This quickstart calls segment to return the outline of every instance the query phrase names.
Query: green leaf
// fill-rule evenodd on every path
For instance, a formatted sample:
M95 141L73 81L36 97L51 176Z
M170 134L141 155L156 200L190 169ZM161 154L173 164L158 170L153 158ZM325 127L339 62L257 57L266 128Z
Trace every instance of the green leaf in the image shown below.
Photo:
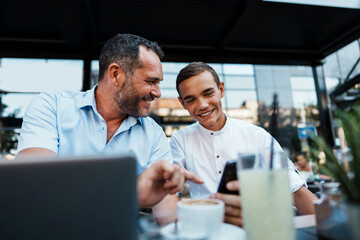
M351 170L354 174L354 177L350 178L348 173L344 169L343 167L336 158L332 150L331 146L328 145L323 138L319 137L314 138L315 143L312 147L311 151L313 155L318 155L321 150L325 153L326 159L325 166L320 166L323 172L327 174L331 174L336 180L341 183L341 188L343 192L347 197L348 201L353 201L360 202L360 104L356 104L348 111L342 111L340 110L336 111L336 115L338 118L338 123L342 126L344 131L347 144L351 150L352 158L352 166Z
M314 140L318 145L324 152L326 157L326 164L324 168L324 170L328 173L332 173L334 178L339 182L341 183L342 190L347 197L349 201L360 201L360 193L355 183L350 179L349 178L347 174L334 155L332 150L330 146L326 143L324 139L317 136Z

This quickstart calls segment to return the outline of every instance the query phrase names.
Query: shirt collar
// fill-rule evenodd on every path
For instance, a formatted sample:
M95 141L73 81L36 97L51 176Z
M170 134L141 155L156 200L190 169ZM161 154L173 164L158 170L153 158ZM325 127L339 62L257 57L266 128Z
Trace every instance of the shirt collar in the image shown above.
M93 88L87 91L82 93L80 96L75 99L76 104L78 108L82 108L88 106L94 107L92 108L95 110L96 110L95 93L95 91L97 87L97 85L96 84Z
M135 119L137 122L138 123L141 125L143 124L143 118L140 117L128 116L129 119L130 117Z
M197 123L199 129L201 134L210 135L220 135L226 131L229 127L228 128L229 123L229 119L225 113L224 113L226 120L224 127L220 130L218 131L214 131L207 129L204 127L198 122Z
M98 113L96 106L95 96L95 92L98 85L96 84L94 87L80 95L79 97L75 99L77 107L80 109L80 108L89 107L87 106L92 107L95 112ZM135 123L139 123L141 126L143 123L143 119L140 117L129 116L124 120L128 120L125 122L131 126L135 125Z

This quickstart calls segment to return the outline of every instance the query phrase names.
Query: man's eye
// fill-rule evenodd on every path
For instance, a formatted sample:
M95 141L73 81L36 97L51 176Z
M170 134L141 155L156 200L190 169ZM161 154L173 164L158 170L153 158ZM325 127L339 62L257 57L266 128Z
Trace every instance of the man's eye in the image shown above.
M190 99L185 101L187 102L185 103L190 103L194 101L194 99Z
M208 92L210 93L206 93L205 96L210 96L214 94L214 92Z
M148 80L150 81L146 81L150 84L159 84L160 86L161 81L153 80Z

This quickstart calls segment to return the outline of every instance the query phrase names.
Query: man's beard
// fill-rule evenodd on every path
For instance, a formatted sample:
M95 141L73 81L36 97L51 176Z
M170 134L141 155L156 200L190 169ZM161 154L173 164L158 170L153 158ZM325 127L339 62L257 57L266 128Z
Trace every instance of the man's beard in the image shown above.
M140 106L140 101L141 103L142 99L134 88L131 79L127 78L129 79L126 79L124 84L122 87L117 93L114 98L115 102L117 103L120 110L124 113L137 117L147 117L149 114L149 110L145 112L142 112L142 110Z

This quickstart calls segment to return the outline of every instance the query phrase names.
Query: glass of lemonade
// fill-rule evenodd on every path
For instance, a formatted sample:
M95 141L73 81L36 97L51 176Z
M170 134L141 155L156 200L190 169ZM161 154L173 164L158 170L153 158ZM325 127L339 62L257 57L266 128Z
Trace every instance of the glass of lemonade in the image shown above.
M244 222L244 226L249 240L261 240L265 239L288 240L295 240L295 234L293 224L293 219L292 196L290 190L288 174L288 162L287 155L283 152L276 151L272 153L270 151L260 154L239 154L239 158L237 166L240 188L240 193L242 197L242 210Z

